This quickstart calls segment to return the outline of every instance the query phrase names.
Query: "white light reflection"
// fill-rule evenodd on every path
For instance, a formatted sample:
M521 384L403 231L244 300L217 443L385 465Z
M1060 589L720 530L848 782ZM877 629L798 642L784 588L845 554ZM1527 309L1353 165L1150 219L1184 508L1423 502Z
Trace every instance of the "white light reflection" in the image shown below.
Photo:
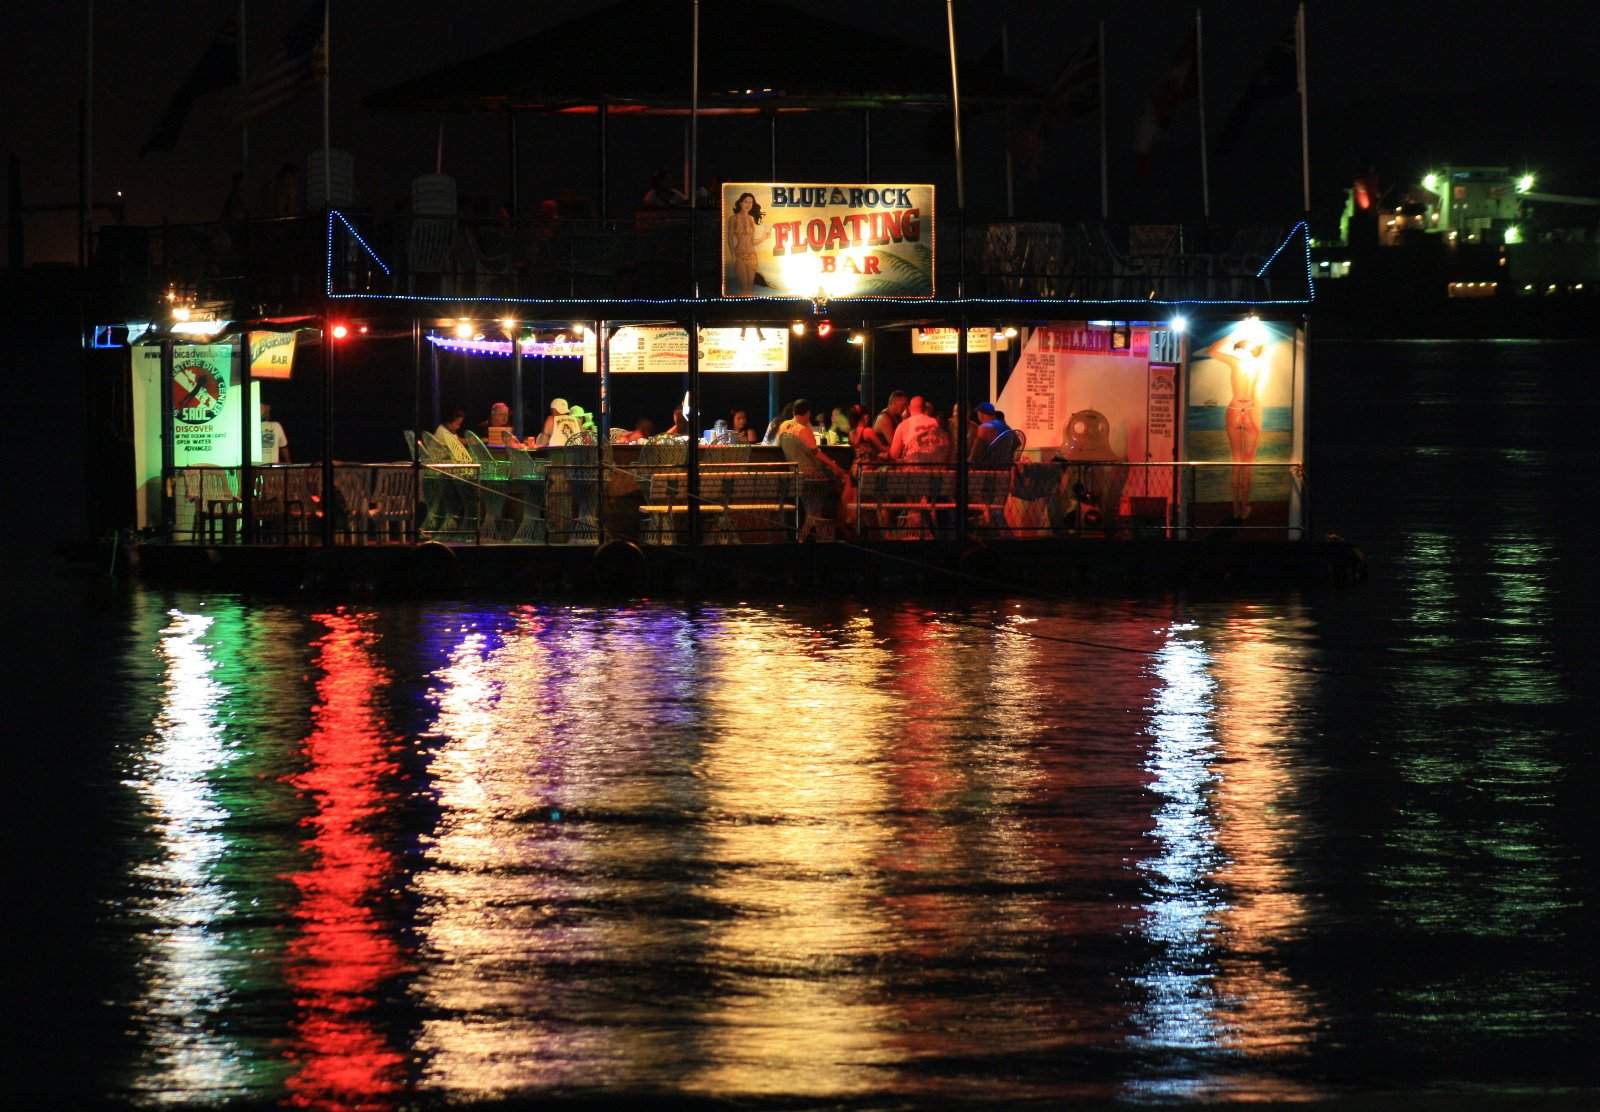
M1150 836L1158 846L1157 855L1138 864L1151 893L1140 931L1156 950L1135 982L1145 996L1136 1016L1135 1045L1165 1051L1199 1051L1215 1047L1219 1041L1209 937L1222 902L1208 879L1218 865L1216 834L1209 811L1209 796L1216 783L1216 744L1211 733L1213 682L1204 644L1179 636L1195 627L1173 624L1154 668L1160 680L1148 729L1153 742L1145 767L1152 778L1149 790L1160 799ZM1129 1088L1142 1097L1181 1097L1199 1094L1204 1083L1195 1078L1173 1078L1136 1080Z
M135 910L149 924L138 932L150 947L137 966L144 985L134 1015L144 1056L133 1084L143 1097L158 1102L212 1100L246 1091L236 1043L213 1029L229 990L230 962L213 927L231 912L231 901L215 872L225 848L222 826L228 815L215 796L209 776L226 758L218 710L228 690L211 675L216 666L203 640L214 619L173 609L157 650L163 660L163 700L151 743L138 760L128 784L146 805L160 856L134 868L135 891L151 893Z
M1294 685L1306 682L1304 672L1281 666L1299 652L1298 643L1270 629L1264 619L1247 612L1229 620L1210 645L1177 636L1193 626L1173 626L1155 666L1161 683L1152 712L1151 790L1160 798L1152 834L1160 853L1140 865L1152 894L1141 929L1154 951L1136 982L1145 994L1134 1045L1160 1051L1166 1063L1158 1074L1129 1083L1129 1094L1140 1099L1306 1099L1315 1093L1273 1071L1277 1061L1302 1051L1318 1026L1309 994L1270 958L1301 932L1307 914L1290 865L1301 821L1295 805L1294 735L1286 730L1304 703Z

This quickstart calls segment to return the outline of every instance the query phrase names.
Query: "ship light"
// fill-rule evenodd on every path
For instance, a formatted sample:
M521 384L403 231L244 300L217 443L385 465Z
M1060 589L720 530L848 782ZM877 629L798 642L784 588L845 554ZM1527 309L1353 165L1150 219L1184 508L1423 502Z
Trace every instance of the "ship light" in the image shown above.
M1531 173L1524 173L1517 179L1515 187L1517 193L1522 194L1528 193L1532 190L1535 183L1535 176Z
M1186 332L1188 325L1187 319L1181 315L1177 315L1170 319L1169 326L1172 331L1180 335Z

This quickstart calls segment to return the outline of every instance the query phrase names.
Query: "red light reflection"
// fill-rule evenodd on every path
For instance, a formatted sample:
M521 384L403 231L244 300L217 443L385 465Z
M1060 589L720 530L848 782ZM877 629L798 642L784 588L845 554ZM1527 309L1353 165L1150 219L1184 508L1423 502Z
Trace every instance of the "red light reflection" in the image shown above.
M304 847L310 865L290 878L300 894L295 916L301 932L289 949L288 984L296 999L295 1043L287 1055L300 1066L287 1082L292 1106L340 1109L385 1109L401 1086L403 1056L391 1047L369 1014L379 985L401 970L400 953L369 904L393 868L393 859L367 825L391 802L382 782L396 770L372 697L388 681L370 653L376 635L363 627L363 617L342 610L316 617L329 631L316 644L315 666L320 672L312 732L302 746L308 767L290 781L315 801L315 811L303 821L312 832Z

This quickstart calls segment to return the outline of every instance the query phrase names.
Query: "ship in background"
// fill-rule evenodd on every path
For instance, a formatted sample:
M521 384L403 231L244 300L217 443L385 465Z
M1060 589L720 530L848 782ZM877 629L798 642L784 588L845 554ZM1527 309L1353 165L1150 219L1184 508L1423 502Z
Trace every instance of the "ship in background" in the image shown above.
M1337 242L1313 240L1312 258L1317 287L1319 335L1376 338L1580 337L1600 330L1600 198L1542 191L1536 173L1504 166L1444 164L1428 171L1415 181L1382 185L1374 172L1358 175L1348 189Z

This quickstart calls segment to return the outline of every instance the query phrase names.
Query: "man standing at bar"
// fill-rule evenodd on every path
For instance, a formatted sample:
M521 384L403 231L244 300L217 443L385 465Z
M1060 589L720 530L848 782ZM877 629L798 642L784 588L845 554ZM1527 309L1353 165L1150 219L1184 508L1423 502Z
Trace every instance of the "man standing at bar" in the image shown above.
M896 389L889 395L885 409L878 415L873 426L885 445L892 445L897 430L907 410L907 396L905 391Z

